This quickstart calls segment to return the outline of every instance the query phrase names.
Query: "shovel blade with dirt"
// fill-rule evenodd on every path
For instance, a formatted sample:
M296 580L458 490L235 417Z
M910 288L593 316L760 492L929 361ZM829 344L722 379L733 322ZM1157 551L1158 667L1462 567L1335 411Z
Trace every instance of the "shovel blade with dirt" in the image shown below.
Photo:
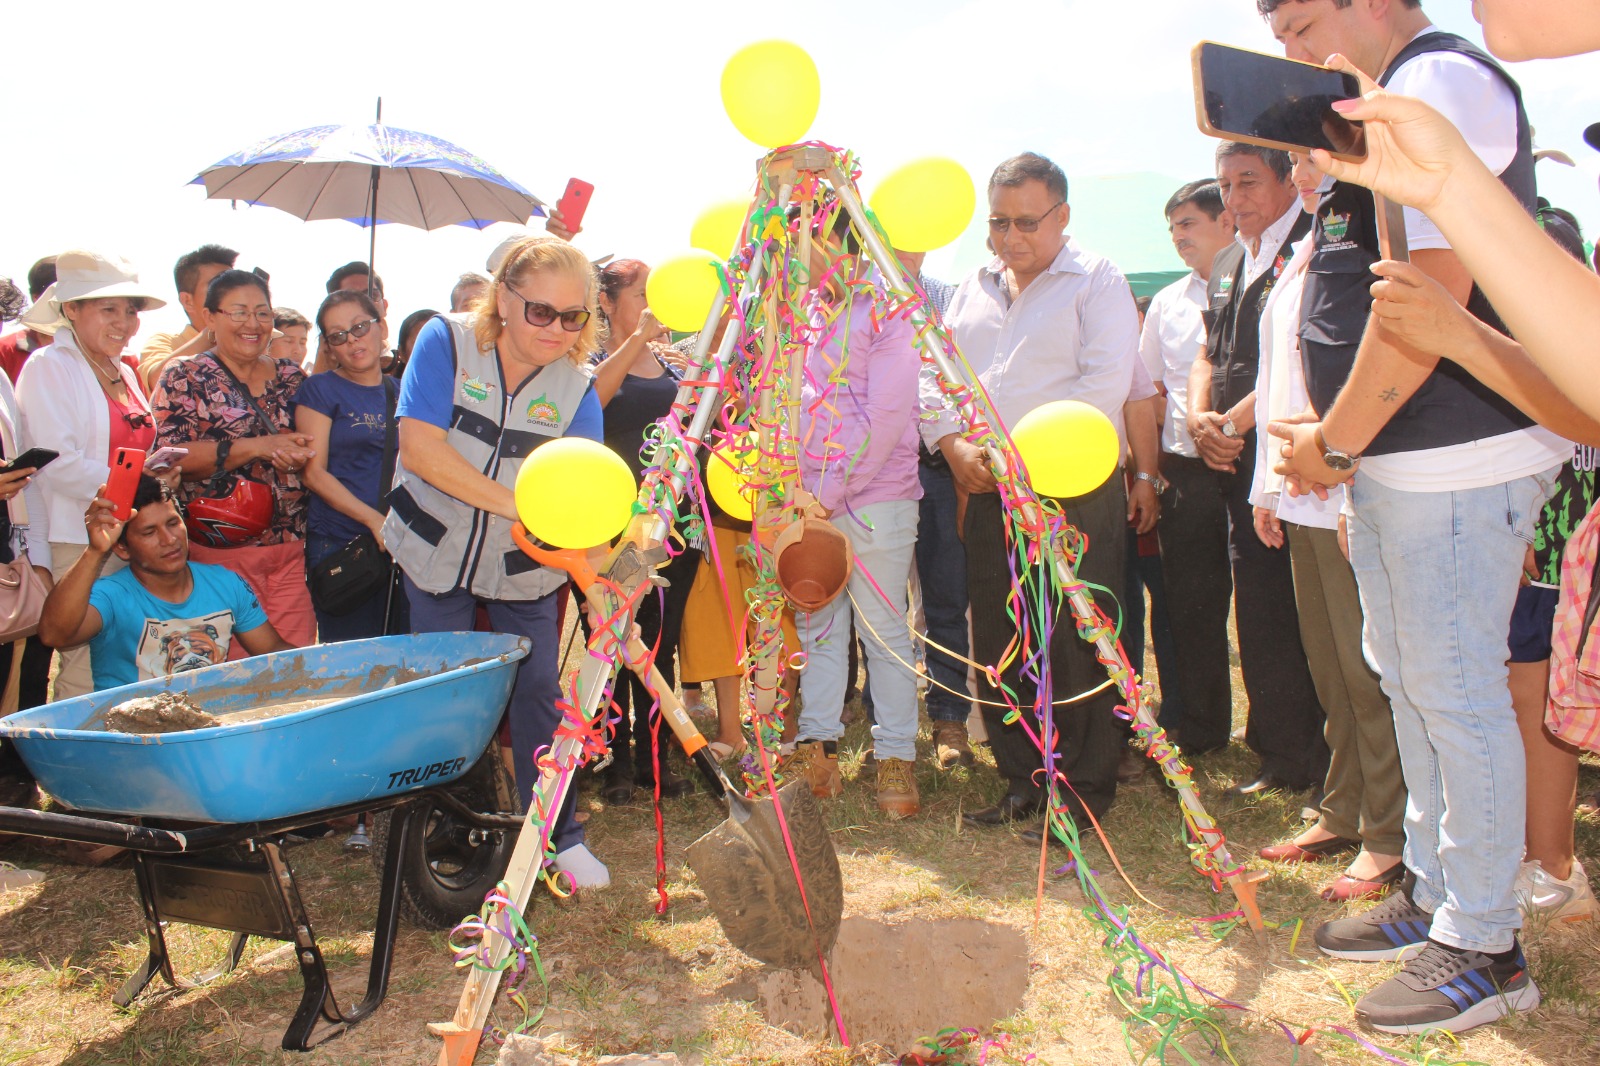
M778 796L746 800L730 787L726 792L730 817L688 847L688 860L730 943L757 960L784 969L811 967L832 949L839 931L843 902L842 874L818 803L803 780L779 788ZM793 863L785 840L784 827L793 850ZM781 803L782 821L776 803Z

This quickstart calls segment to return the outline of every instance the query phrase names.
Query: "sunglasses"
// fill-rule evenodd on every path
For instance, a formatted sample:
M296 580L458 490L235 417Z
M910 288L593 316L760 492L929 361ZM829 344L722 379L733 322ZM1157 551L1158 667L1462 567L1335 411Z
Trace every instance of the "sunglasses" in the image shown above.
M1061 201L1049 209L1042 215L1036 218L1012 218L1001 216L990 216L987 221L990 231L996 233L1005 233L1014 225L1020 233L1033 233L1037 231L1044 218L1048 217L1055 209L1063 205L1066 201Z
M324 339L330 347L338 347L343 345L353 338L358 339L364 337L378 323L378 319L369 319L354 323L346 330L338 330L324 334Z
M154 425L152 415L141 412L125 412L122 417L132 429L137 430L143 429Z
M569 332L580 332L590 318L590 311L583 310L559 311L547 303L530 301L506 284L505 289L524 303L524 318L527 323L535 327L542 328L559 319L563 330Z

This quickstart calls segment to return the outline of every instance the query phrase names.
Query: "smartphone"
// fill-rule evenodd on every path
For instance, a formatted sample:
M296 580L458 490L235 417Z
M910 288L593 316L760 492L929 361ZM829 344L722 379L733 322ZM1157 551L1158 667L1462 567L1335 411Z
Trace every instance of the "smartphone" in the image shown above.
M106 484L105 498L113 503L115 517L120 521L127 521L133 514L133 502L144 467L146 453L141 448L117 448Z
M1320 147L1339 159L1360 163L1366 157L1364 127L1332 110L1332 102L1361 96L1357 77L1320 66L1210 42L1200 42L1192 52L1197 119L1200 130L1210 136L1303 154Z
M35 447L24 452L6 464L7 469L43 468L59 456L59 452L45 448Z
M563 195L556 205L568 230L575 232L579 230L594 188L592 184L575 177L570 179Z
M144 465L145 469L153 473L165 472L188 455L188 448L167 446L158 449L150 454L145 460Z

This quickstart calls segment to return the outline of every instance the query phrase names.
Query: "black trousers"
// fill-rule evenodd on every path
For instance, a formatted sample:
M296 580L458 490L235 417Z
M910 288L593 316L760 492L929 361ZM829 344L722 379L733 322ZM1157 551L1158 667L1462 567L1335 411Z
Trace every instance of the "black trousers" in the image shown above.
M664 765L670 750L678 744L664 720L654 743L652 739L651 710L655 701L641 680L623 663L614 686L613 697L620 713L611 750L618 771L639 778L654 779L656 766ZM686 549L672 559L660 572L670 583L665 589L648 591L641 601L635 617L645 647L656 647L655 664L669 687L676 682L675 659L685 607L702 555L698 550ZM652 744L657 745L652 761Z
M1226 745L1231 730L1232 708L1227 626L1229 599L1233 599L1241 667L1248 703L1246 742L1261 757L1262 771L1301 786L1323 781L1330 757L1322 734L1324 721L1300 638L1289 551L1266 547L1255 534L1248 495L1254 472L1255 433L1248 432L1235 474L1213 471L1200 460L1162 453L1161 474L1173 485L1164 503L1160 526L1162 565L1179 665L1184 708L1176 738L1184 749L1197 752Z
M47 703L48 676L53 652L35 637L28 639L22 658L18 710L26 710ZM11 780L31 783L33 777L9 741L0 740L0 782ZM17 645L14 641L0 646L0 687L6 682Z
M1114 712L1120 697L1111 687L1090 698L1052 707L1058 767L1073 788L1063 791L1071 814L1081 818L1085 806L1099 819L1115 798L1118 762L1126 739ZM964 526L975 660L982 663L998 663L1016 631L1005 610L1011 582L1001 504L996 493L970 496ZM1088 548L1077 567L1079 578L1110 589L1121 589L1125 566L1126 491L1120 471L1099 489L1083 497L1060 501L1067 520L1088 537ZM1088 690L1106 680L1106 670L1097 660L1092 646L1080 638L1069 606L1060 596L1051 596L1054 617L1049 652L1054 701ZM1005 725L1005 707L981 706L997 768L1012 794L1032 798L1042 790L1044 759L1020 724ZM1016 694L1023 714L1037 732L1035 684L1020 676L1020 662L1012 662L1001 678ZM979 695L985 700L1000 700L1000 693L980 676ZM1114 620L1120 605L1105 601L1100 609Z

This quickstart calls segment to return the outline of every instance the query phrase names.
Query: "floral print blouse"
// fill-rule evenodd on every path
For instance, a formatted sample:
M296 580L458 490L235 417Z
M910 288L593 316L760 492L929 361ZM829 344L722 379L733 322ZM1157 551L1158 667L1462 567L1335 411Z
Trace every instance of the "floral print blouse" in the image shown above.
M221 441L268 435L248 395L212 351L170 363L160 377L150 403L157 426L157 446L183 446L191 441ZM305 538L308 493L297 473L284 473L262 458L229 472L269 485L275 503L272 523L256 544L271 545ZM276 372L254 403L274 421L274 432L290 432L293 428L293 398L306 376L299 366L288 360L275 360ZM215 480L184 480L178 494L185 505L198 497L218 495ZM231 482L224 482L220 491L231 491Z

